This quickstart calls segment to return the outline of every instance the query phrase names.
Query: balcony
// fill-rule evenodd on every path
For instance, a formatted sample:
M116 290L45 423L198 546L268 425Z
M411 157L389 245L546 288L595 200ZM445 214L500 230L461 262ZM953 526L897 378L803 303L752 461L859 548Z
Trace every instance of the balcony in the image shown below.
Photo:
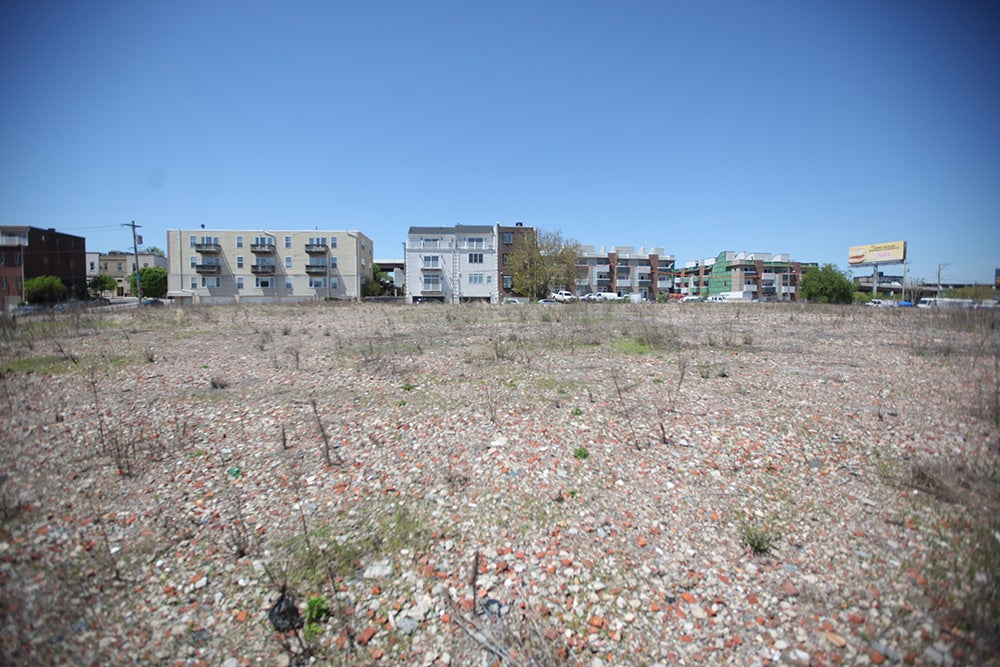
M310 275L326 275L328 268L326 264L305 264L305 272Z
M307 243L305 246L305 253L313 255L322 254L326 254L328 250L328 246L324 243Z
M435 272L439 271L443 271L443 267L439 264L425 264L420 267L424 271L431 271Z
M275 253L275 244L253 243L250 247L251 252L257 255L271 255Z
M275 272L275 264L255 264L250 266L251 272L255 275L273 275Z
M199 254L216 255L221 254L221 245L217 243L198 243L195 245L195 249Z
M219 275L221 272L221 264L197 264L195 267L196 272L201 275Z

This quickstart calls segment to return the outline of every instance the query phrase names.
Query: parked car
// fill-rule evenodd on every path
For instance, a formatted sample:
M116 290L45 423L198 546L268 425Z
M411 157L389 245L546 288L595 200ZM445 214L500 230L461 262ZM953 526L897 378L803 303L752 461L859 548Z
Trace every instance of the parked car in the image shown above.
M612 292L601 292L594 295L597 297L596 300L603 301L616 301L620 300L619 294Z
M695 295L684 296L681 300L681 303L694 302L702 302L703 298L699 296Z
M557 301L553 299L541 299L536 303L539 305L549 306L554 305L561 305L561 302Z
M572 293L566 290L560 290L550 295L549 299L559 302L569 302L576 301L577 297Z
M711 303L727 303L728 299L723 295L715 295L709 296L706 300L706 302Z
M75 311L83 308L84 302L75 300L71 300L58 303L53 306L53 313L65 313Z

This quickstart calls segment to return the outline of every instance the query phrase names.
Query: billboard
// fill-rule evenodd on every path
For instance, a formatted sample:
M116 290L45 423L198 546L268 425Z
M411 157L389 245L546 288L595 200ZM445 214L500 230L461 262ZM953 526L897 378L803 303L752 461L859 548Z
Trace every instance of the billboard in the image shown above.
M903 262L906 258L906 241L897 241L886 243L855 246L849 248L849 266L860 266Z

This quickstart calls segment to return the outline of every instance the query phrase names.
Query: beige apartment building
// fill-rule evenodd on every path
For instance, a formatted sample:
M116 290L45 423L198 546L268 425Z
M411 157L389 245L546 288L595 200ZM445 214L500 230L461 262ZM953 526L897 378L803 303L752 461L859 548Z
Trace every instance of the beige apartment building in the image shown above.
M220 304L237 302L268 303L332 299L357 300L363 296L364 285L372 278L373 250L371 239L357 231L329 230L300 231L224 230L193 229L167 231L168 276L168 296L182 303Z

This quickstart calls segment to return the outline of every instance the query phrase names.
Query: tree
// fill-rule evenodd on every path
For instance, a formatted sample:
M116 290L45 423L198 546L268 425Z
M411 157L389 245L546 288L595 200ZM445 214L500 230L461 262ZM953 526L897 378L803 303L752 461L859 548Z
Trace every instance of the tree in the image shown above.
M798 285L799 296L811 302L849 304L853 302L854 286L849 277L832 264L826 264L821 267L807 269L801 278Z
M162 267L154 267L142 267L138 273L143 297L150 298L161 298L166 296L167 288L167 270ZM138 296L138 291L136 285L136 274L133 273L130 280L132 294Z
M578 244L572 240L564 240L559 231L545 232L540 230L533 236L527 235L519 237L507 261L512 273L512 288L516 293L535 298L544 298L553 286L570 289L575 286L575 266L578 253Z
M145 249L144 253L149 254L156 255L161 257L165 257L164 251L158 247L154 246L150 246Z
M947 291L945 297L950 298L982 300L991 300L996 298L996 291L991 285L973 285L952 289Z
M23 288L24 300L29 303L51 303L64 299L67 293L67 289L62 280L57 277L49 275L45 275L29 279L24 282Z
M372 271L372 276L370 280L366 281L363 287L363 296L382 296L385 292L385 283L387 279L377 264L373 264Z
M115 290L117 286L117 280L112 276L103 274L94 277L88 285L93 293L98 294L107 291Z

